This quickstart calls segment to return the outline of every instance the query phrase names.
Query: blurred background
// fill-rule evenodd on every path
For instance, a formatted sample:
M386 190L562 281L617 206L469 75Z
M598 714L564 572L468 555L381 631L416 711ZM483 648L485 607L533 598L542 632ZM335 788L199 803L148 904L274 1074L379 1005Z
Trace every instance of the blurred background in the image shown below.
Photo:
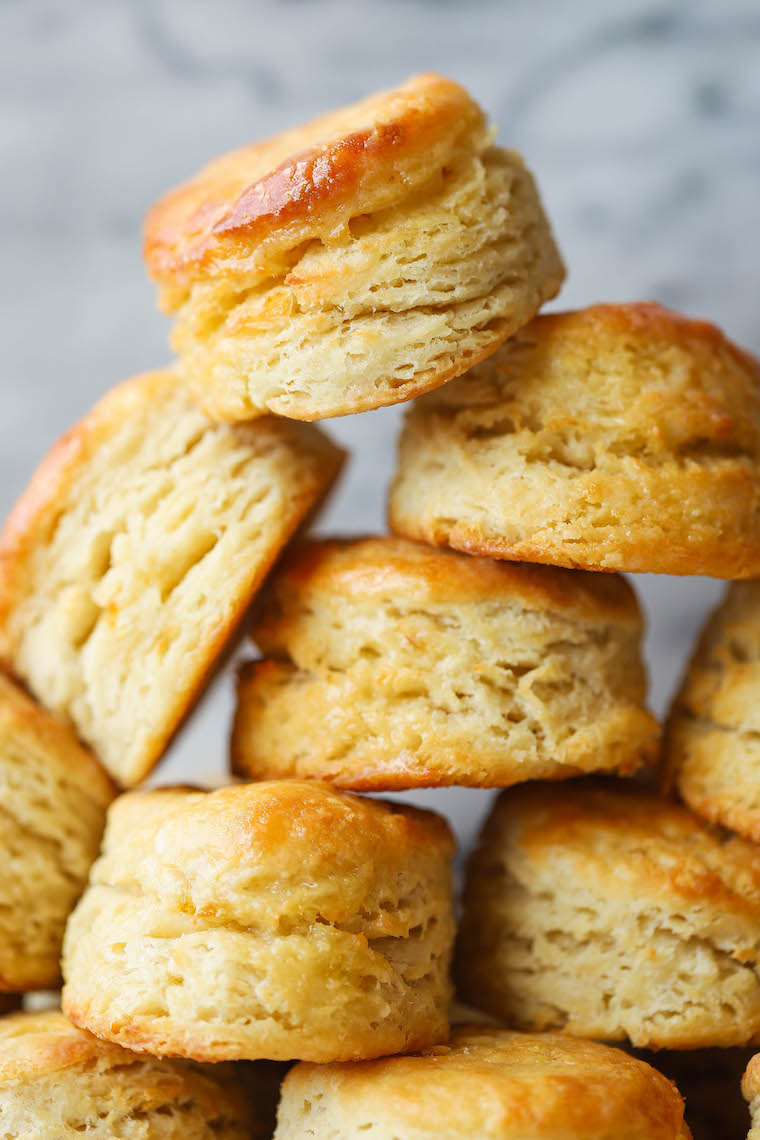
M739 342L760 351L760 4L755 0L659 2L588 0L207 0L0 0L1 277L0 514L5 515L47 447L108 387L137 371L167 362L167 323L157 311L140 259L140 219L154 199L215 154L427 69L442 71L466 85L499 125L499 141L522 151L537 177L570 273L558 304L564 308L602 300L653 299L718 322ZM401 412L396 408L330 422L327 428L354 452L351 467L321 526L347 533L383 528L385 494ZM636 580L649 616L648 648L655 709L662 711L701 619L720 594L720 583L646 575ZM158 781L224 779L232 688L229 672L220 679L157 773ZM485 806L487 793L447 790L412 796L453 816L466 843Z

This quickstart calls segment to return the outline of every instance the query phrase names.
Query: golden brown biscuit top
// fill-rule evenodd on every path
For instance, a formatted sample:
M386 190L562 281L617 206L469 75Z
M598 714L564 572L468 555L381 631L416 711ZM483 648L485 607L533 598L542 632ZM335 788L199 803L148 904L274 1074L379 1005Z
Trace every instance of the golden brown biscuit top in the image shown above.
M423 397L409 413L412 420L435 414L456 417L458 430L471 437L474 446L488 447L490 435L498 439L525 431L542 439L537 455L566 462L569 455L572 467L591 470L603 461L608 449L644 462L726 460L756 463L760 448L760 360L732 343L715 325L678 314L650 301L626 304L598 304L582 310L538 315L489 358L462 377Z
M58 1010L48 1010L39 1013L22 1012L0 1017L0 1084L17 1083L77 1066L84 1066L108 1056L116 1061L121 1054L128 1062L133 1058L120 1046L107 1043L76 1027Z
M47 765L54 765L66 781L80 788L83 794L105 805L116 796L116 788L93 754L80 743L72 726L61 718L43 709L4 673L0 670L0 765L2 761L2 737L12 737L26 741L31 752Z
M23 1012L0 1018L0 1089L17 1087L42 1081L44 1086L53 1082L62 1100L74 1098L86 1117L91 1116L95 1086L88 1085L88 1077L99 1072L109 1080L109 1095L96 1103L110 1120L121 1112L128 1114L138 1109L146 1113L166 1111L167 1105L192 1105L198 1114L206 1114L212 1119L220 1114L232 1113L242 1126L255 1127L248 1096L238 1069L230 1064L200 1065L193 1062L147 1057L97 1037L76 1027L57 1009L38 1013ZM247 1074L252 1091L258 1089L256 1067ZM71 1069L77 1070L67 1079L63 1074Z
M646 343L670 345L677 343L687 346L698 343L717 351L728 351L746 364L751 364L760 369L760 362L747 351L733 344L719 327L708 321L687 316L653 301L640 301L623 303L597 303L583 309L541 314L535 318L529 327L536 337L569 335L626 337L631 336Z
M255 143L216 159L154 206L146 218L144 253L151 275L158 280L192 276L201 268L212 272L216 256L227 257L275 237L290 249L307 235L329 234L352 217L393 205L441 170L465 147L486 144L487 136L483 114L464 89L452 81L431 73L416 76L397 88L374 95L261 142ZM269 253L262 248L248 269L263 269Z
M640 625L642 619L635 595L625 579L617 575L602 575L545 566L477 558L395 537L303 541L287 555L273 581L271 591L283 605L295 594L302 605L320 595L373 599L402 600L407 603L515 602L525 608L559 613L588 621ZM265 611L259 626L266 626L269 615Z
M211 792L176 789L134 792L118 798L110 809L103 854L92 873L95 882L136 886L187 912L237 923L246 919L280 928L283 921L351 922L386 881L388 898L398 893L399 869L438 865L453 853L454 841L446 821L432 812L336 791L327 784L296 779L228 786ZM376 915L378 929L390 935L406 919L404 909Z
M502 793L484 832L497 847L503 844L529 865L543 873L562 868L562 877L576 884L589 885L616 900L650 898L659 905L666 898L669 906L708 906L712 912L742 920L741 930L760 928L760 847L740 837L726 835L679 805L635 785L596 778L558 784L525 784Z
M446 1132L507 1138L543 1136L568 1138L617 1134L616 1125L629 1140L677 1140L683 1116L683 1100L673 1084L653 1068L619 1051L593 1042L550 1033L533 1035L479 1026L455 1027L450 1042L411 1056L396 1056L375 1061L323 1066L301 1063L293 1068L283 1084L283 1094L309 1099L309 1093L325 1087L332 1103L349 1114L360 1111L363 1119L385 1121L435 1133L435 1123L445 1112Z

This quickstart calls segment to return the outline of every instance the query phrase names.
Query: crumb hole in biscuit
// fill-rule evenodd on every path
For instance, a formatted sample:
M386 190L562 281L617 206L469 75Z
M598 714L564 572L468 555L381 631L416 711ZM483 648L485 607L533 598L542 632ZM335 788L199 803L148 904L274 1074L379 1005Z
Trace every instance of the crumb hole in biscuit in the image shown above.
M468 435L469 439L482 441L515 433L516 427L514 420L510 417L504 417L491 424L474 427L469 430Z

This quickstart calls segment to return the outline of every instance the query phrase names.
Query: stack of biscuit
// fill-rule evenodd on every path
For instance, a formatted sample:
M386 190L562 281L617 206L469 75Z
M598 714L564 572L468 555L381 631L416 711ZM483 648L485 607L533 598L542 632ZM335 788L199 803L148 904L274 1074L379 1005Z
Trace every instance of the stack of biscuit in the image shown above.
M537 316L565 275L534 181L519 155L499 148L483 112L455 82L428 75L216 160L156 205L146 221L145 257L173 326L174 366L132 379L107 394L48 454L0 534L0 765L7 874L0 892L0 990L9 997L62 987L62 1010L11 1012L0 1018L0 1132L7 1137L354 1139L367 1130L389 1140L684 1140L713 1134L703 1090L738 1100L739 1080L757 1118L760 1082L752 1045L760 1039L760 792L753 693L760 690L760 592L760 526L760 364L709 325L643 302ZM339 474L344 455L312 421L409 401L390 498L390 535L318 540L305 534ZM663 735L648 708L641 609L623 572L709 575L737 580L702 638ZM258 651L239 668L228 786L142 787L211 677L247 631ZM360 794L446 786L501 789L468 865L460 923L455 922L452 830L436 813Z

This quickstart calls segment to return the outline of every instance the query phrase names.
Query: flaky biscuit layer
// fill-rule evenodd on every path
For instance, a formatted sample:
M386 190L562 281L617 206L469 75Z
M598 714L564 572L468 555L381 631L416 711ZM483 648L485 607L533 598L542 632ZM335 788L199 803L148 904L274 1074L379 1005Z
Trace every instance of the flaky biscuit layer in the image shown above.
M529 778L564 778L589 770L631 771L657 753L658 725L644 707L645 679L640 650L642 620L633 594L623 579L467 557L391 537L302 543L280 566L262 603L253 633L264 657L241 668L232 745L233 768L241 774L264 778L292 776L328 779L342 787L370 790L437 785L505 786Z

